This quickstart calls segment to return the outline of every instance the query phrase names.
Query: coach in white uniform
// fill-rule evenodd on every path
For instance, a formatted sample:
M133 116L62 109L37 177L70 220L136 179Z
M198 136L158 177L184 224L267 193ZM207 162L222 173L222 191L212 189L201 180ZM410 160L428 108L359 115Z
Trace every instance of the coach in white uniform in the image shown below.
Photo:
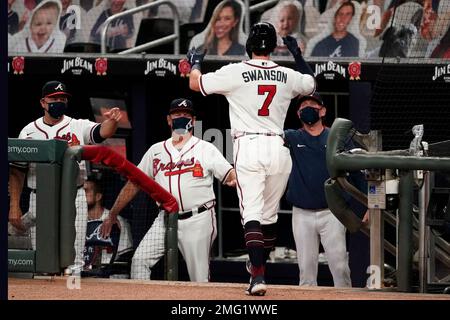
M46 140L55 139L67 141L70 146L100 143L114 134L121 116L119 108L114 108L104 114L107 119L100 124L83 119L74 119L65 115L69 95L64 84L58 81L49 81L43 86L40 104L44 111L44 116L30 123L21 130L18 139L31 139ZM20 198L26 172L28 168L27 181L28 187L32 189L30 196L30 205L27 219L34 220L36 215L36 202L35 198L36 184L35 164L19 163L11 163L9 183L10 191L10 201L9 222L20 232L26 231L23 222L23 215L20 206ZM76 219L75 260L71 271L79 272L82 265L87 221L87 205L83 183L86 178L85 164L83 160L80 164L80 173L78 183L78 189L76 201ZM31 226L32 247L36 249L36 241L35 226Z
M274 26L268 23L258 23L252 26L245 48L251 60L227 65L213 73L202 74L199 69L204 55L192 49L188 54L188 60L192 67L189 83L191 89L206 95L215 93L224 95L229 103L231 131L234 138L234 159L241 213L245 231L245 239L252 267L250 268L252 279L246 293L252 295L264 295L266 291L264 274L265 264L271 249L275 245L276 233L276 224L278 217L279 201L285 190L292 164L288 149L283 144L283 127L287 111L291 101L295 96L311 94L315 89L314 77L278 65L269 59L277 44L277 36Z
M213 189L213 177L230 186L235 186L236 181L234 170L215 146L192 135L195 119L193 106L190 100L181 98L172 101L167 119L168 124L172 130L172 137L164 141L152 145L143 157L138 167L168 191L175 197L180 208L178 226L178 246L186 262L189 275L191 281L202 282L209 282L209 270L210 250L217 233L215 211L215 197ZM150 279L151 269L165 253L164 241L165 235L164 212L161 211L140 243L132 259L131 278L136 279ZM122 190L110 211L109 218L105 219L102 229L103 237L109 235L112 224L117 223L117 217L120 211L132 200L139 190L135 184L128 182Z

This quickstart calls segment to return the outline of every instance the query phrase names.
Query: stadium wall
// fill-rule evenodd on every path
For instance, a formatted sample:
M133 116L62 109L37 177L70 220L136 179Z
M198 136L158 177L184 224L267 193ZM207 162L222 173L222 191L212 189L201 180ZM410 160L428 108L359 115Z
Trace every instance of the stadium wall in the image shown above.
M198 111L198 119L202 121L202 133L211 128L221 129L224 137L229 126L227 101L223 96L213 95L205 97L188 89L188 77L181 74L178 68L178 61L185 56L161 55L113 55L79 54L75 55L66 54L50 56L25 55L20 57L10 56L8 60L9 102L8 137L16 137L25 125L43 115L39 102L42 85L48 80L59 80L64 82L73 96L70 101L68 115L73 117L94 119L90 101L91 97L119 98L126 101L132 130L119 130L118 134L127 139L127 158L136 165L149 146L168 137L170 133L165 120L169 104L174 98L183 97L192 99ZM331 60L309 60L311 68L315 71L318 83L318 90L322 95L328 108L326 124L330 126L336 116L351 119L359 130L392 128L402 119L402 125L409 130L419 119L424 105L415 103L414 95L420 96L423 90L433 91L427 98L440 97L427 110L426 114L440 114L433 121L449 123L450 115L444 106L450 106L449 87L450 64L407 64L396 62L385 64L378 62ZM228 252L243 248L242 238L235 233L223 232L223 251ZM240 61L243 57L229 57L229 59L206 59L202 67L204 72L213 71L231 62ZM403 97L402 90L411 85L413 75L420 75L420 86L416 86L413 94L399 106L397 92ZM448 139L450 134L448 125L439 125L432 128L426 127L425 131L433 129L432 142ZM239 215L224 214L223 230L241 230ZM398 131L383 136L383 144L389 148L389 140L394 141L398 145L398 136L402 136L406 144L412 139L407 133ZM238 208L235 192L223 189L223 207ZM289 109L285 128L296 128L300 125L292 104ZM295 248L292 236L289 232L280 233L277 245ZM290 215L280 215L281 229L290 230ZM295 68L295 63L288 58L281 58L276 62L287 67ZM281 209L290 209L289 205L282 199ZM402 72L408 74L408 82L400 76ZM391 112L395 104L395 113Z

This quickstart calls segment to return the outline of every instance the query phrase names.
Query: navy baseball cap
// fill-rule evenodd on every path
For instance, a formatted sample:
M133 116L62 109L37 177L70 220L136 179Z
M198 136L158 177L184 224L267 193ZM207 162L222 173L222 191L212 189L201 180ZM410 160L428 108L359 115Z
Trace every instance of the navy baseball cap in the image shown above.
M189 100L184 98L179 98L174 100L173 100L170 105L169 114L171 114L175 112L186 112L192 114L190 115L195 115L195 111L193 107L193 103Z
M303 102L306 100L313 100L315 101L322 106L324 106L324 105L323 101L320 95L316 92L315 91L312 95L308 95L302 96L298 99L298 106L300 106L302 102Z
M50 81L46 83L45 84L42 89L42 98L47 97L55 96L57 95L61 95L72 96L67 92L66 87L62 82L56 81Z

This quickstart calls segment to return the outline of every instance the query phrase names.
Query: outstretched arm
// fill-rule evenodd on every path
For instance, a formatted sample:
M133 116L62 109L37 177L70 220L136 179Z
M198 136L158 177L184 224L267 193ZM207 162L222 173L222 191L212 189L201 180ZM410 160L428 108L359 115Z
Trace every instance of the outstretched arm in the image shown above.
M295 38L291 36L287 36L283 38L283 41L286 46L293 56L295 60L297 68L297 71L301 72L303 74L308 74L314 77L314 73L310 67L304 59L301 51L299 47Z
M113 225L117 223L120 229L120 225L117 218L119 214L123 209L135 196L139 192L139 187L132 182L128 181L126 185L122 189L119 194L113 206L110 211L108 216L103 222L101 227L100 232L103 238L108 237L111 231Z
M195 47L193 47L188 51L187 55L187 59L189 63L191 66L191 70L190 74L189 85L190 89L196 91L200 91L199 80L199 79L202 74L200 70L201 70L201 64L206 54L206 50L202 52L197 51Z
M202 74L200 70L196 69L192 69L194 70L191 70L189 78L189 86L191 90L199 92L200 90L199 79Z
M107 118L101 123L100 132L100 136L104 139L106 139L110 137L116 132L118 125L118 124L122 117L122 115L119 108L116 107L103 114Z

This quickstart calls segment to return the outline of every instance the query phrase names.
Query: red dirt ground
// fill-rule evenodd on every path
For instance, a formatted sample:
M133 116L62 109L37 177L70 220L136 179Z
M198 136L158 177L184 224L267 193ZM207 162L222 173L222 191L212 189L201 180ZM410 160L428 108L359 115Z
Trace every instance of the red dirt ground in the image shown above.
M68 277L54 277L46 279L25 279L9 278L8 285L8 299L13 300L119 300L450 300L450 295L446 295L390 292L382 291L371 291L360 288L349 288L337 289L330 287L303 287L283 285L268 285L268 291L264 297L252 297L244 294L247 284L225 283L203 283L160 281L148 281L120 279L105 279L81 278L80 289L68 289L67 283Z

